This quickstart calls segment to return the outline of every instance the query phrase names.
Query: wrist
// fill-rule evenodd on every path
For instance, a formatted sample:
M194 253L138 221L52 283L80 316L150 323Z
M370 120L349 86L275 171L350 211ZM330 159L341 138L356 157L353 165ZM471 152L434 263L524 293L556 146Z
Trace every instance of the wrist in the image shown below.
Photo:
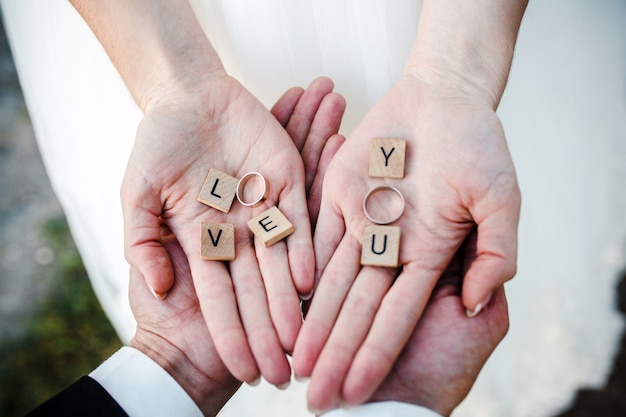
M151 107L167 99L186 96L197 92L199 87L222 77L226 74L220 59L202 30L199 26L194 25L186 30L183 36L174 36L170 39L163 40L163 44L158 46L163 50L159 53L151 54L154 58L147 69L138 68L130 73L127 82L137 103L144 113Z
M461 0L424 0L418 31L413 49L405 69L405 74L413 76L426 83L439 94L452 97L469 97L485 101L495 111L503 92L507 81L518 31L527 0L481 0L474 2L468 2Z
M180 100L184 100L193 95L196 95L204 88L200 86L206 86L211 85L228 76L221 65L212 67L200 65L196 62L186 66L183 64L174 64L161 69L155 69L155 76L151 79L144 83L144 87L137 94L136 101L143 113L147 113L151 109L165 102L176 102Z
M143 73L134 70L130 75L127 84L136 86L135 91L131 90L135 99L145 114L148 108L166 99L185 96L197 92L200 86L207 84L226 75L224 68L218 55L203 31L198 24L187 26L183 31L179 28L163 29L167 34L168 38L162 40L158 47L160 51L152 54L149 66ZM189 16L187 20L193 19L196 24L195 16ZM163 23L164 27L172 23ZM179 30L181 34L172 34ZM187 13L192 13L189 9Z
M155 362L171 376L191 398L202 411L205 416L215 416L235 392L240 383L230 376L227 381L220 381L201 371L183 351L157 334L144 330L139 329L129 344L129 346L138 350Z
M184 0L137 0L130 2L123 0L110 0L103 2L84 0L69 0L88 24L104 48L123 79L135 101L144 112L151 102L160 96L174 90L193 91L194 85L200 80L223 72L222 63L201 27L188 1Z

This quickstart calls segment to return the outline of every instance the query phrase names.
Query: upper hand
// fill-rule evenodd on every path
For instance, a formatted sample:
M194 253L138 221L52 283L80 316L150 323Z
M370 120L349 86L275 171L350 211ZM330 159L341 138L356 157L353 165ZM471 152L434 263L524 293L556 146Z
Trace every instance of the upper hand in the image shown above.
M501 125L493 109L486 102L454 92L432 91L427 83L407 75L368 113L333 160L326 175L318 225L314 239L319 285L296 345L294 363L296 375L311 376L308 397L310 408L320 410L336 407L340 401L359 403L368 399L387 375L413 331L437 281L470 231L477 227L477 249L464 278L462 304L471 311L492 291L514 275L516 266L517 227L520 199L514 170ZM362 210L363 198L370 189L383 184L395 186L403 193L406 203L404 214L394 225L401 228L399 262L401 269L360 266L360 258L364 227L369 224ZM368 173L370 139L377 137L405 139L408 143L404 179L369 178Z
M204 317L217 349L228 368L238 380L253 382L262 374L271 384L281 385L289 381L291 372L285 353L292 351L301 322L299 294L309 293L313 284L314 261L305 187L313 182L314 174L306 176L301 151L312 161L318 161L325 140L337 131L343 110L328 113L322 124L335 131L320 130L317 111L333 87L329 80L317 84L296 101L297 105L284 113L286 128L246 90L235 80L224 74L203 84L199 81L197 92L183 94L175 90L150 103L140 126L122 189L126 237L126 252L130 263L140 269L148 284L158 294L165 294L174 282L170 260L159 233L159 224L162 220L177 238L187 258ZM227 214L199 203L196 198L211 166L237 178L251 171L261 172L269 182L270 195L260 207L250 208L234 203ZM200 260L200 221L235 224L236 259L228 263ZM275 204L295 226L294 234L268 248L253 239L245 223L257 214ZM318 141L306 139L313 134L319 134Z

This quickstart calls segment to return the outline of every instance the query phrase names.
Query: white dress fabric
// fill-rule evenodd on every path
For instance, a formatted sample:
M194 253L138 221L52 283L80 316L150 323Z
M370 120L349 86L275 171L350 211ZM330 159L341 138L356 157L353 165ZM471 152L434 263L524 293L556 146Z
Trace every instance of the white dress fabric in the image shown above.
M619 0L551 0L530 3L522 25L509 84L499 109L518 174L523 197L517 277L507 285L511 322L510 332L489 361L469 396L453 416L550 416L567 407L580 387L600 387L609 374L624 322L616 307L615 287L625 260L626 214L626 30L626 2ZM128 341L135 330L128 303L128 267L123 256L123 235L119 188L141 114L94 35L66 0L0 0L5 24L36 135L52 184L63 206L96 293L122 340ZM420 2L405 0L262 0L191 0L194 11L229 71L269 107L291 85L306 86L315 76L329 75L348 102L348 114L342 131L347 134L364 113L399 77L416 32ZM266 384L254 388L244 387L223 410L225 416L267 415L305 416L305 384L294 383L284 392Z

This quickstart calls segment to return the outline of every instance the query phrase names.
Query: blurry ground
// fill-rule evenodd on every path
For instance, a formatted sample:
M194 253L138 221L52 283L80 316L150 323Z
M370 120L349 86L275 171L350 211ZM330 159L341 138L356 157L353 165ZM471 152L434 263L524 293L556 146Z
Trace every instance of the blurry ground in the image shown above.
M51 189L36 145L3 30L0 30L0 416L18 416L94 367L119 346L119 342L95 299L66 226L61 209ZM626 417L626 335L606 388L600 391L582 390L571 409L563 413L558 417ZM626 313L626 276L618 287L621 311Z
M23 301L31 299L35 300L44 293L50 284L49 280L33 281L32 277L36 269L49 263L54 259L50 249L44 245L38 232L45 219L60 216L62 211L51 189L35 143L32 131L3 31L0 35L0 291L0 340L8 340L18 336L24 319L36 304Z

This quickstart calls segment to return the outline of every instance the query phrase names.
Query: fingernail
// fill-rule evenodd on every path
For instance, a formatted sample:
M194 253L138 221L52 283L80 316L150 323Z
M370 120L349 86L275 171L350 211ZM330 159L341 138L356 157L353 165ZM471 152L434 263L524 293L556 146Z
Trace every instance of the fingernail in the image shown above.
M482 302L478 303L473 311L466 309L466 315L468 318L472 318L476 316L485 308L486 308L494 292L490 292L485 298Z
M261 376L258 376L257 378L252 381L246 383L250 386L255 387L259 385L261 381Z
M290 382L292 381L288 381L284 383L276 386L279 390L284 390L286 389L290 386Z
M312 298L314 292L312 289L309 293L302 295L300 295L300 299L303 301L307 301Z
M294 375L295 380L300 383L307 383L310 379L310 377L309 377Z
M159 300L164 300L167 296L167 292L163 293L157 293L150 285L149 288L154 297Z

